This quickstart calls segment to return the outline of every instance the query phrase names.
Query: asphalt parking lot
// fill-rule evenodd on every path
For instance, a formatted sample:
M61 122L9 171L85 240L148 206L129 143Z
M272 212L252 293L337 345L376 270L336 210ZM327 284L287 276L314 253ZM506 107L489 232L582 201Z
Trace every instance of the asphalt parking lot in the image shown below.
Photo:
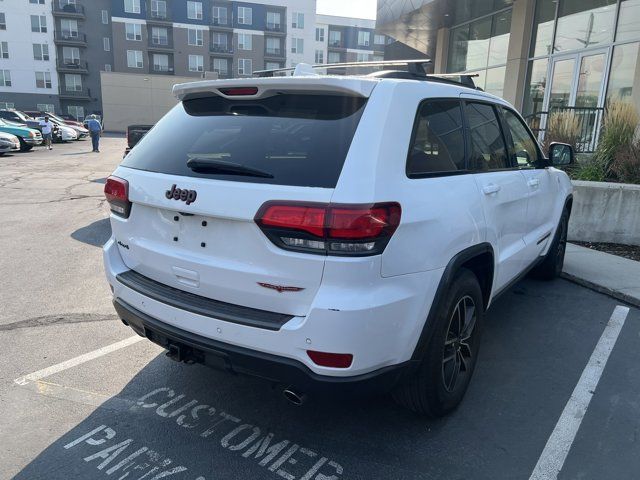
M340 479L503 479L554 478L545 467L561 457L560 479L636 479L640 471L640 311L562 279L548 283L526 279L500 298L487 315L478 367L464 402L456 412L441 421L427 421L401 409L386 397L360 400L341 398L311 399L301 407L291 406L264 382L170 361L160 348L136 336L115 317L103 272L100 247L110 232L101 184L121 159L125 138L103 137L100 154L92 154L89 140L0 158L2 200L0 204L0 346L0 479L182 479L187 480L242 479L335 480Z

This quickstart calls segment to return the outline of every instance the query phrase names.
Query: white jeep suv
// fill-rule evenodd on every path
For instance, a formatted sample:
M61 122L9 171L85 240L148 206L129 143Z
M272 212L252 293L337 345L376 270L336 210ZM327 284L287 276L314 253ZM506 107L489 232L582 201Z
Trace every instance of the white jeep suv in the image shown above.
M552 166L569 164L574 157L570 146L553 143L547 159L519 114L504 100L446 79L414 76L405 72L381 72L368 76L300 76L198 81L173 87L181 102L159 121L106 181L105 193L111 209L112 238L104 245L105 270L119 317L139 334L168 349L169 357L265 378L279 385L292 402L301 403L307 393L327 391L357 392L392 391L397 401L416 412L432 416L444 415L460 403L476 365L483 315L496 297L533 268L539 277L550 279L561 273L573 190L566 174Z

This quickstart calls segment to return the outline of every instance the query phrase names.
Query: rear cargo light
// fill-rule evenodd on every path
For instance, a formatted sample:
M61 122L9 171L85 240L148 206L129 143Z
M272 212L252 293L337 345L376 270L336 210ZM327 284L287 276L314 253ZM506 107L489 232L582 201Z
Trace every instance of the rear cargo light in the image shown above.
M260 209L255 218L257 224L272 242L283 249L327 255L361 256L381 254L399 224L401 215L401 206L395 202L379 203L371 205L341 205L287 202L267 202Z
M316 351L307 350L307 354L316 365L335 368L347 368L351 366L353 359L353 354L336 353L332 353Z
M128 181L115 176L109 176L105 183L104 192L106 199L110 206L111 211L115 214L124 218L128 218L130 213L131 203L128 198Z
M222 88L218 90L222 93L227 96L248 96L257 94L259 88L255 87L234 87L232 88Z

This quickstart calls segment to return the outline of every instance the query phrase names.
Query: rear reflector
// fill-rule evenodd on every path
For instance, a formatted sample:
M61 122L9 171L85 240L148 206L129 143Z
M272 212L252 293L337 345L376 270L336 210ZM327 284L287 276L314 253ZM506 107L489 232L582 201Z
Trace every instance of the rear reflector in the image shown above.
M106 199L110 206L111 212L124 218L128 218L131 207L131 203L128 198L128 181L115 176L109 176L105 183L104 192Z
M234 87L232 88L224 88L218 89L221 93L227 96L248 96L257 94L259 88L255 87Z
M307 354L316 365L335 368L347 368L351 366L353 359L353 354L333 353L323 352L307 350Z
M284 249L320 254L358 256L380 254L383 250L400 223L401 209L398 203L392 202L369 205L339 205L291 202L267 202L260 208L254 220L272 242Z

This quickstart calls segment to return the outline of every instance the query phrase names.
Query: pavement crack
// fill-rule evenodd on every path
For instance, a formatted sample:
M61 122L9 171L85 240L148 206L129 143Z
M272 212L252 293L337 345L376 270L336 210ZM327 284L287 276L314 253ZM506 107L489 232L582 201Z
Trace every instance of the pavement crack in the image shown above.
M117 315L112 315L80 313L67 313L65 314L59 314L34 317L7 324L0 325L0 331L10 331L25 328L42 327L63 324L86 323L118 320Z

